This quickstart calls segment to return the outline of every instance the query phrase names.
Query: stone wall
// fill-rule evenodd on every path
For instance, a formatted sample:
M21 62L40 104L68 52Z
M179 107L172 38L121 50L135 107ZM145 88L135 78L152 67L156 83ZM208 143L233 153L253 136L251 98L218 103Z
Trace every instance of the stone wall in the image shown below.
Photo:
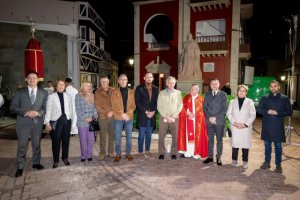
M24 77L24 51L28 42L31 37L30 27L26 25L13 24L7 23L0 23L0 76L2 76L3 82L10 90L10 94L8 99L11 99L13 94L16 89L18 85L26 85ZM54 81L60 79L65 79L67 75L68 68L67 57L67 36L56 32L42 31L36 30L35 36L41 44L41 47L43 51L44 65L44 72L45 76L44 78L43 87L46 85L48 80Z

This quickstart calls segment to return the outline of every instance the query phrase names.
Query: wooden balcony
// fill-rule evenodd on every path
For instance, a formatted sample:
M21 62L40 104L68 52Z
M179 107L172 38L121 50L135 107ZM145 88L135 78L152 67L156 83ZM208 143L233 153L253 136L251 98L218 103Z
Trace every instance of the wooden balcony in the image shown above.
M196 37L195 41L196 40L198 44L200 49L200 53L202 57L221 56L226 56L226 55L228 52L228 50L226 46L226 36L224 35L218 35L216 36L206 36Z

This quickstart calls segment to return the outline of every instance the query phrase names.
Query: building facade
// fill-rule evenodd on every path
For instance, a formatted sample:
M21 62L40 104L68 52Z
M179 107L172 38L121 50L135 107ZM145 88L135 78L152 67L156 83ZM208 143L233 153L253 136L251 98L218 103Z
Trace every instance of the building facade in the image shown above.
M138 85L142 80L143 75L148 71L154 73L156 84L163 88L165 83L165 78L170 75L178 77L178 64L184 43L190 33L197 42L200 49L200 66L202 74L203 92L207 90L211 78L218 78L222 84L229 82L231 83L232 91L236 91L237 84L242 82L243 77L244 61L251 57L249 41L244 30L245 20L249 19L252 15L252 1L229 0L154 0L152 1L134 1L134 7L135 11L134 20L134 54L135 66L140 66L135 68L135 85Z
M36 31L35 36L40 43L43 51L45 76L44 82L71 77L76 88L79 88L82 81L87 80L91 81L95 87L99 85L99 77L103 75L108 75L111 79L112 86L117 86L118 64L112 60L109 53L105 51L105 41L107 38L105 31L105 23L94 9L86 2L75 1L41 0L30 0L26 1L18 0L0 1L0 35L1 54L0 61L0 76L2 76L2 81L11 91L8 99L12 98L13 92L18 85L25 85L24 78L24 51L27 43L31 37L30 28L32 21Z

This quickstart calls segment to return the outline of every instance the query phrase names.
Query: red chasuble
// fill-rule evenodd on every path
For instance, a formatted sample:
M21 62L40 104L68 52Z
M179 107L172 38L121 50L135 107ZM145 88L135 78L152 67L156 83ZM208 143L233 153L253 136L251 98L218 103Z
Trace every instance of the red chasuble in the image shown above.
M189 94L183 98L183 108L179 115L178 132L178 151L186 151L187 147L187 141L192 142L194 142L191 140L194 140L195 146L195 150L194 155L199 155L203 158L206 158L208 155L208 141L207 130L205 122L205 116L203 110L203 104L204 98L201 96L196 97L195 102L195 133L190 135L194 135L194 138L188 134L185 132L187 131L189 132L194 131L194 125L193 121L188 119L187 112L188 108L191 112L192 110L192 96Z

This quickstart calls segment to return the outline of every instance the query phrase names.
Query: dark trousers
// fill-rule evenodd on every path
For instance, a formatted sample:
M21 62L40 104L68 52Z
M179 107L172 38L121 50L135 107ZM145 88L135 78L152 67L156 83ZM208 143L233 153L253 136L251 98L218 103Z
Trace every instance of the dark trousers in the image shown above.
M40 123L36 124L36 123L32 121L31 123L23 124L22 124L17 121L16 128L16 130L18 138L17 161L17 167L18 169L22 169L25 167L25 163L27 148L29 140L29 136L31 141L32 149L32 163L35 164L40 164L41 157L41 153L40 144L42 132L42 123Z
M211 125L207 127L208 131L208 135L209 141L208 145L209 155L208 157L212 159L213 158L214 142L214 137L216 134L217 144L217 151L216 158L219 159L221 158L223 150L223 140L224 129L224 125Z
M242 148L242 160L246 162L248 162L248 159L249 149ZM238 158L238 154L239 148L232 148L232 160L237 160Z
M62 146L62 159L66 159L68 158L69 146L70 137L71 125L71 120L67 120L66 116L64 115L62 115L57 121L56 125L55 130L51 132L52 145L53 161L55 162L59 162L60 146L61 144Z

